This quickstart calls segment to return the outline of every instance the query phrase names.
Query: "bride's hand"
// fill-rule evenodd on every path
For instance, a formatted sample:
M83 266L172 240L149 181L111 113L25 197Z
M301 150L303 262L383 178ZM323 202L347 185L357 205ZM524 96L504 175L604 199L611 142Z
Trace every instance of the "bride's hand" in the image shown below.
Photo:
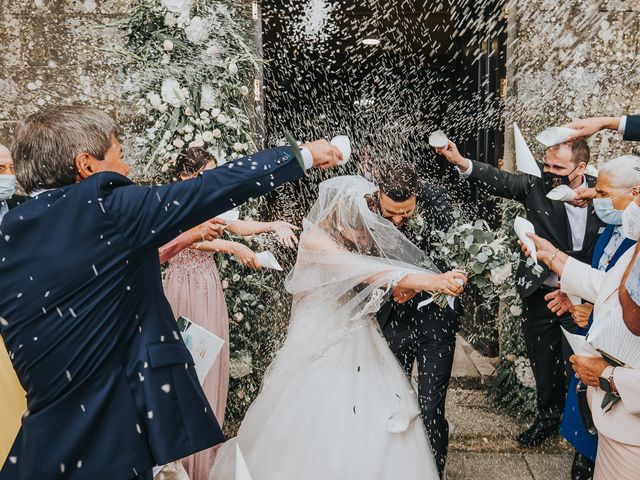
M433 276L432 285L429 290L453 296L459 296L464 290L464 286L467 282L467 275L463 272L454 270L452 271L446 272L439 275Z

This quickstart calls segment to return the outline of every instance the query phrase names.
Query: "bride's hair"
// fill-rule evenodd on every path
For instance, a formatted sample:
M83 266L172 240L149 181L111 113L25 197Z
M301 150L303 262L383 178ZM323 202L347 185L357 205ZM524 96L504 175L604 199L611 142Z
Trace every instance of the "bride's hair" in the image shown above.
M339 244L343 246L352 253L356 253L370 255L375 255L375 247L373 239L368 230L367 221L362 217L361 211L348 204L352 204L358 199L352 198L343 203L336 203L326 217L322 220L322 229L326 232ZM349 215L343 214L345 209L349 209L353 212ZM363 197L368 205L370 199Z

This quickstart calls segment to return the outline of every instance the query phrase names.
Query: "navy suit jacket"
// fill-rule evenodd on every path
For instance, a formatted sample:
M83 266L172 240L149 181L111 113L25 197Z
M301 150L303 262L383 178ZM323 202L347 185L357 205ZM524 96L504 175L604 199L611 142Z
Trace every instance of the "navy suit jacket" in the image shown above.
M117 173L98 173L79 183L44 193L10 211L2 220L0 242L0 328L20 381L27 393L28 413L23 419L21 431L0 474L0 479L129 479L151 468L189 455L225 440L197 379L192 358L182 340L162 288L158 248L186 230L289 181L303 178L304 172L289 148L277 148L232 162L187 181L156 187L138 186Z
M631 140L640 141L640 115L631 115L627 117L627 122L625 127L624 140Z

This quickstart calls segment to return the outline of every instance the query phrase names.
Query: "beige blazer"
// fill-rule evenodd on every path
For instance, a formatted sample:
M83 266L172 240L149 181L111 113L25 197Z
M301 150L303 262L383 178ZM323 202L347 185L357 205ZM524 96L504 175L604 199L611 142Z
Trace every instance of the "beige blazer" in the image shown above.
M640 370L628 368L616 368L614 372L614 381L622 399L606 414L600 406L605 394L600 388L588 387L588 397L595 425L600 433L616 441L633 446L640 446ZM561 286L562 291L578 296L594 305L594 322L606 321L612 315L623 315L617 291L635 250L630 248L609 272L602 272L572 258L569 258L562 273Z

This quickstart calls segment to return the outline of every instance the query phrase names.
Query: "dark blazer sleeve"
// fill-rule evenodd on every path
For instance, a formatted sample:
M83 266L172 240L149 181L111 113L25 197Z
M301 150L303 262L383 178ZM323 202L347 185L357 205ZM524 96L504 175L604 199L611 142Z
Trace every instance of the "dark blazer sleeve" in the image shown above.
M494 195L523 202L531 190L537 178L526 174L516 175L512 173L500 170L488 164L479 162L473 162L473 168L468 180L478 184Z
M99 181L99 196L105 211L127 239L132 249L159 248L188 229L244 203L248 200L266 194L284 183L297 180L304 176L303 170L289 147L269 149L231 162L212 170L204 172L196 178L166 185L150 187L133 185L126 178L114 173L102 173Z
M640 115L631 115L627 117L627 121L625 127L624 140L640 141Z

